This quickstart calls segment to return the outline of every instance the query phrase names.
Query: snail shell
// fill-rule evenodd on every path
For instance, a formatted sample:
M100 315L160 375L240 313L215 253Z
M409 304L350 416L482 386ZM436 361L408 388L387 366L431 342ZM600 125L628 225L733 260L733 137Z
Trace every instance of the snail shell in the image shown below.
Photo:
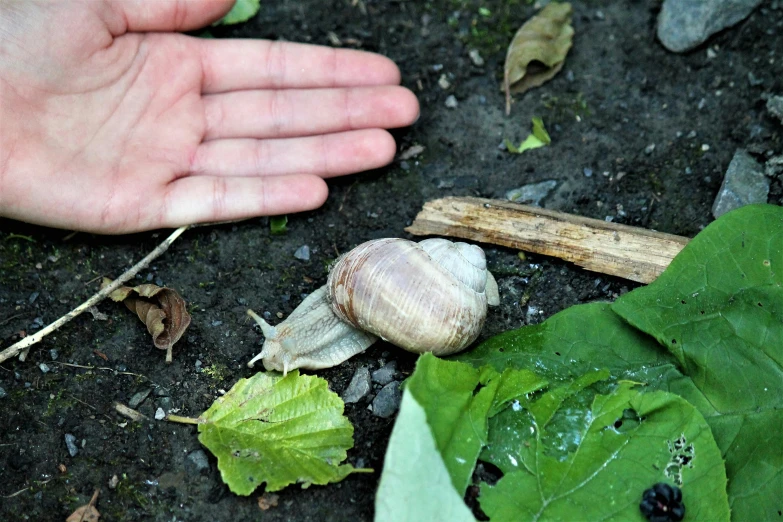
M417 243L402 239L391 238L369 241L360 245L339 259L330 273L326 285L314 292L282 323L274 328L252 312L248 312L261 327L266 339L261 352L247 364L251 366L261 358L266 369L286 372L295 368L316 369L332 367L369 347L379 337L412 352L432 352L439 356L461 351L477 338L486 318L487 305L499 305L497 284L486 266L484 252L477 246L435 238Z
M407 350L415 353L432 352L437 355L446 355L462 350L476 339L484 323L488 306L487 283L490 279L494 304L498 304L497 287L487 269L483 251L478 247L464 243L456 243L442 239L430 239L417 243L401 239L381 239L362 244L344 256L335 266L329 275L327 283L328 296L335 314L344 321Z

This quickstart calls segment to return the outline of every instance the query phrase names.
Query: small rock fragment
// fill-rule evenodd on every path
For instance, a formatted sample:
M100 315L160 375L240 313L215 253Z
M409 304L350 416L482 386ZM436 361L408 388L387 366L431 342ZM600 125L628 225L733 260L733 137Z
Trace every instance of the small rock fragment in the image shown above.
M401 399L401 393L399 389L399 382L393 381L383 387L372 402L372 411L374 415L383 418L387 418L393 415L398 410Z
M210 468L207 454L203 450L199 449L191 452L187 455L185 463L185 469L189 475L207 474Z
M438 83L439 87L444 90L445 90L449 89L451 85L446 74L442 74L439 78Z
M779 95L770 97L767 101L766 107L770 114L780 119L783 124L783 95Z
M468 54L470 59L474 65L480 67L484 65L484 60L480 53L477 49L471 49Z
M40 363L39 366L40 371L45 374L47 373L51 370L49 366L45 363Z
M165 419L166 415L164 409L159 407L156 411L154 417L157 420L161 420Z
M382 385L386 385L391 382L394 378L396 374L396 361L391 361L376 371L372 372L372 381Z
M65 442L68 452L71 457L75 457L78 453L78 448L76 444L76 437L71 434L65 434L64 438Z
M356 370L348 386L342 394L343 401L346 403L355 403L365 397L369 392L371 387L369 369L363 366Z
M762 0L712 0L708 1L692 0L664 0L658 19L657 30L657 37L667 49L674 52L683 52L693 49L705 41L713 34L731 26L745 18L760 4Z
M542 200L548 196L557 185L557 181L553 180L548 180L537 183L529 184L509 191L504 195L508 200L519 203L540 206ZM592 171L589 172L592 176Z
M294 256L297 259L304 261L310 261L310 250L309 246L305 244L301 246L295 251Z
M458 104L459 104L455 96L453 95L449 95L445 101L445 106L452 109L457 108Z
M783 155L779 155L771 158L766 162L765 167L765 173L767 177L774 178L780 176L783 172Z
M7 396L7 392L1 387L0 388L0 399L5 398Z
M128 407L135 409L144 402L151 392L151 389L147 389L134 394L128 403Z
M279 495L266 492L258 497L258 506L263 512L273 507L278 506L279 500Z
M715 218L742 206L753 203L766 203L769 191L769 180L764 174L760 165L744 150L738 148L727 170L721 187L713 205L712 212Z
M655 144L653 143L644 148L644 152L646 155L650 155L655 149Z
M56 361L58 359L59 355L58 351L55 349L51 349L49 353L50 353L50 357L52 361Z
M115 474L109 479L108 484L109 489L115 489L119 483L119 479L117 475Z

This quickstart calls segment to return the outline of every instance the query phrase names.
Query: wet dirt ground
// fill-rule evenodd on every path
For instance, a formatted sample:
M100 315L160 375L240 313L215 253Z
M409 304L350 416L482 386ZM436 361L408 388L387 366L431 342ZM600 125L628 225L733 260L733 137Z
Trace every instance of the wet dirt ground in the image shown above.
M400 151L421 144L422 154L377 171L330 181L330 198L321 210L289 216L286 234L272 236L268 219L191 229L134 281L174 286L187 300L193 319L169 366L151 344L144 326L122 306L107 301L98 306L106 321L84 314L34 347L25 361L12 360L0 365L0 520L62 520L101 487L98 507L105 520L205 521L218 520L371 520L377 483L394 418L375 417L367 407L378 388L358 403L346 405L346 414L355 426L355 444L347 461L376 469L376 473L355 475L338 484L302 489L294 485L280 492L278 506L261 512L256 501L263 489L248 497L234 496L222 482L212 455L204 468L191 458L200 447L195 427L152 420L135 424L113 411L113 402L128 403L137 392L151 391L138 410L152 419L158 407L197 417L238 380L253 373L245 364L260 348L261 336L244 315L248 307L271 315L273 323L288 315L303 298L326 281L326 264L362 241L384 237L409 237L404 231L425 201L452 194L502 198L508 190L547 179L558 182L543 207L692 237L713 219L710 210L734 150L744 147L760 160L783 152L783 130L765 109L766 96L783 93L783 6L767 1L743 22L715 36L697 50L681 55L669 53L654 39L659 0L573 1L575 39L563 71L550 82L517 98L507 118L499 87L506 48L515 30L536 11L527 1L398 1L304 0L265 2L259 15L247 24L212 31L218 37L270 38L358 48L383 53L399 63L404 81L419 97L423 115L412 128L394 131ZM107 237L34 227L0 220L0 349L59 317L97 291L100 276L117 276L153 249L169 231ZM571 305L615 297L636 286L631 282L584 271L562 261L485 245L490 267L500 283L501 306L491 312L481 338L542 320ZM412 371L416 358L383 342L336 368L318 372L340 394L360 365L374 369L396 360L399 381ZM541 116L552 138L552 145L515 156L498 147L506 137L518 143L529 134L531 117ZM773 179L769 201L781 205L783 187ZM310 261L297 260L293 253L304 244L310 247ZM64 435L72 434L79 453L70 457ZM485 64L475 65L468 53L477 49ZM445 106L450 94L459 102L455 108Z

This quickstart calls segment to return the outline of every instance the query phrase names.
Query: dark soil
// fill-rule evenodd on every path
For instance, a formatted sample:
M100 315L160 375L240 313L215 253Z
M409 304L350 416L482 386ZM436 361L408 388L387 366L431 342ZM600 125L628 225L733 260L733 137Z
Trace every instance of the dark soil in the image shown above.
M214 31L215 35L282 39L330 45L330 33L355 47L386 54L400 64L404 83L419 95L423 115L412 128L394 132L401 150L420 143L426 150L418 157L376 171L331 181L331 194L325 206L315 212L289 216L285 235L271 235L268 218L190 230L135 281L155 282L177 288L189 303L194 321L167 366L162 352L154 349L142 324L122 306L106 301L97 307L109 320L82 315L32 349L26 361L7 361L0 370L0 520L62 520L101 487L98 506L105 520L370 520L385 449L394 420L375 417L367 408L369 398L345 408L355 427L355 448L349 452L349 462L374 468L377 473L355 475L338 484L282 490L278 506L262 513L256 502L263 488L248 498L232 495L221 481L213 456L203 474L188 463L187 454L200 448L195 427L156 421L134 423L115 413L112 402L126 403L139 391L153 390L138 410L152 418L158 407L194 417L210 406L219 393L253 372L245 364L259 350L261 337L244 316L247 308L285 318L306 295L325 282L327 263L366 239L407 236L404 230L425 201L452 194L499 198L520 185L552 179L559 183L543 207L692 237L713 219L710 210L732 155L741 146L762 160L783 151L781 126L764 110L766 96L783 93L783 6L767 1L745 21L713 37L703 47L681 56L667 52L654 38L659 0L587 0L574 2L576 39L563 71L552 81L517 98L507 118L499 85L506 48L515 29L536 11L526 1L457 1L411 2L388 0L306 0L263 3L262 12L249 24ZM0 220L0 348L60 317L97 290L100 275L117 276L153 249L168 231L109 238L29 226ZM544 319L569 306L599 299L611 299L636 286L630 282L588 272L558 260L487 246L488 263L500 282L502 305L491 312L482 338ZM343 392L358 365L375 368L395 359L403 377L412 371L416 357L380 342L365 353L336 368L318 372L337 393ZM528 135L532 116L542 116L552 138L552 145L515 156L497 147L506 137L518 143ZM294 259L293 252L306 243L313 253L308 263ZM64 434L75 435L79 451L75 458L68 455ZM781 204L781 180L774 180L769 202ZM467 53L477 48L487 63L476 67ZM460 101L456 109L443 104L451 93ZM452 87L444 90L437 82L444 73ZM107 487L114 474L120 479L115 489Z

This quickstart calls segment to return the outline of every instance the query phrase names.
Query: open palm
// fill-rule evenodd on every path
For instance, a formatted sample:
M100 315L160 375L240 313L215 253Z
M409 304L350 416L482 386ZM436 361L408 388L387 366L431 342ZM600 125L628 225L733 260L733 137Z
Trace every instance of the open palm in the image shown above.
M0 215L45 225L105 233L114 233L299 211L319 207L328 193L323 178L366 170L389 163L395 153L394 139L383 129L411 124L418 114L418 103L411 92L399 86L399 71L391 61L376 54L256 40L204 40L170 32L197 28L221 16L234 1L69 2L3 2L0 8Z

